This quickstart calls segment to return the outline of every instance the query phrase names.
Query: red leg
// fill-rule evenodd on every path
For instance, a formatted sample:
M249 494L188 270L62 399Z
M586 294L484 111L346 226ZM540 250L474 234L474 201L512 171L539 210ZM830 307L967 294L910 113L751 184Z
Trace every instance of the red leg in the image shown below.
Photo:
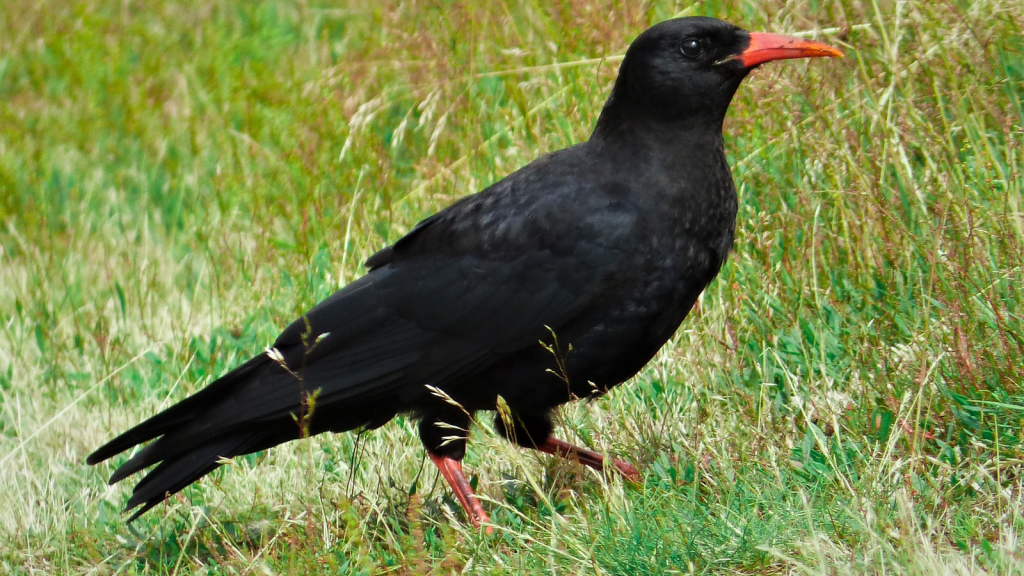
M605 458L600 454L557 439L549 435L544 442L536 447L539 451L573 460L598 470L605 470ZM620 475L632 482L641 483L640 473L633 465L617 459L611 459L612 464Z
M437 455L427 452L431 459L449 484L465 510L472 523L479 528L483 524L489 524L491 520L474 494L463 472L460 461L447 457ZM492 534L494 529L490 526L485 526L484 529L487 534Z

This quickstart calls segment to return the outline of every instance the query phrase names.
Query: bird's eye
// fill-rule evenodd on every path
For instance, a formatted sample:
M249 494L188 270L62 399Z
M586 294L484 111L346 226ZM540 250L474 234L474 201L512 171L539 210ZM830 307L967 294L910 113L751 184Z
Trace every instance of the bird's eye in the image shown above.
M695 59L700 57L702 55L703 51L700 41L696 38L691 37L683 40L680 46L680 50L685 57Z

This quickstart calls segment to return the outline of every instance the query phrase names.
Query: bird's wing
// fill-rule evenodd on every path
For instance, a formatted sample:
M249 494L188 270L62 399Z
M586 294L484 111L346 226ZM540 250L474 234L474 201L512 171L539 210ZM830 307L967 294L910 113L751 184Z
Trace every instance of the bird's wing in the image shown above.
M599 296L607 271L621 268L621 259L632 257L614 237L633 225L629 213L599 201L601 209L582 212L604 214L598 219L581 218L565 208L566 195L549 189L547 194L534 194L535 201L500 190L469 197L423 222L395 244L368 260L369 274L321 303L286 329L275 343L294 372L301 375L312 389L319 389L319 403L381 398L398 393L405 401L423 392L425 383L439 387L479 373L512 354L550 338ZM288 410L294 404L263 397L267 411Z
M236 389L230 402L223 402L204 418L222 430L256 420L270 421L295 413L299 406L295 386L287 384L301 378L304 390L317 392L317 410L338 414L335 429L345 429L368 424L350 421L339 406L391 403L401 410L431 385L441 388L481 372L511 354L549 338L591 302L592 289L600 283L601 268L617 257L594 243L587 246L586 257L561 252L537 233L527 240L518 232L509 235L501 250L483 249L465 236L481 233L467 228L467 216L447 211L424 223L387 250L387 256L370 259L371 272L325 300L287 327L273 345L288 370L266 371L259 384ZM529 228L532 224L507 222L520 216L518 212L505 218L509 230Z
M350 295L340 294L323 302L289 327L276 342L293 371L319 392L319 402L341 402L390 396L398 393L405 401L414 398L426 384L441 387L474 374L529 346L537 346L576 314L588 301L584 275L568 273L569 264L559 264L545 252L523 253L515 259L497 259L465 254L426 254L386 264L368 273L359 289L368 293L357 309Z

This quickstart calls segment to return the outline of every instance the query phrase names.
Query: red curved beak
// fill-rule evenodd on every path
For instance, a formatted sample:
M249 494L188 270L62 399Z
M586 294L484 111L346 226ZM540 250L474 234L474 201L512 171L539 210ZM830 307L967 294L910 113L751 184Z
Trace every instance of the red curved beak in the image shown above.
M787 59L821 57L844 57L844 53L836 48L820 43L804 40L800 38L790 36L766 33L750 33L750 45L738 56L744 67L749 68L769 61Z

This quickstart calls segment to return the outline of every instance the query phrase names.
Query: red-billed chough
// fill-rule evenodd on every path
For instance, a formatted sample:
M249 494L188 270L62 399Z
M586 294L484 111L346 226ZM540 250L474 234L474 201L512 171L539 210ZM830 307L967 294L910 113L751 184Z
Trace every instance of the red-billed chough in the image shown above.
M287 327L268 351L249 360L195 394L111 440L86 459L92 465L152 439L113 473L111 484L156 464L134 489L125 509L140 507L131 520L218 467L222 459L247 454L310 435L380 427L399 413L418 418L422 443L476 525L490 521L465 478L461 465L473 413L496 408L500 396L509 409L494 421L499 432L518 445L568 457L600 469L603 456L552 438L552 410L573 399L599 395L636 374L672 335L726 259L733 241L737 196L723 150L722 123L735 90L753 67L772 60L843 55L832 47L791 37L747 32L717 19L694 17L665 21L646 30L630 46L589 141L543 156L482 191L462 199L416 225L409 233L366 261L367 273L320 303ZM614 467L628 478L640 477L634 466L615 460Z

